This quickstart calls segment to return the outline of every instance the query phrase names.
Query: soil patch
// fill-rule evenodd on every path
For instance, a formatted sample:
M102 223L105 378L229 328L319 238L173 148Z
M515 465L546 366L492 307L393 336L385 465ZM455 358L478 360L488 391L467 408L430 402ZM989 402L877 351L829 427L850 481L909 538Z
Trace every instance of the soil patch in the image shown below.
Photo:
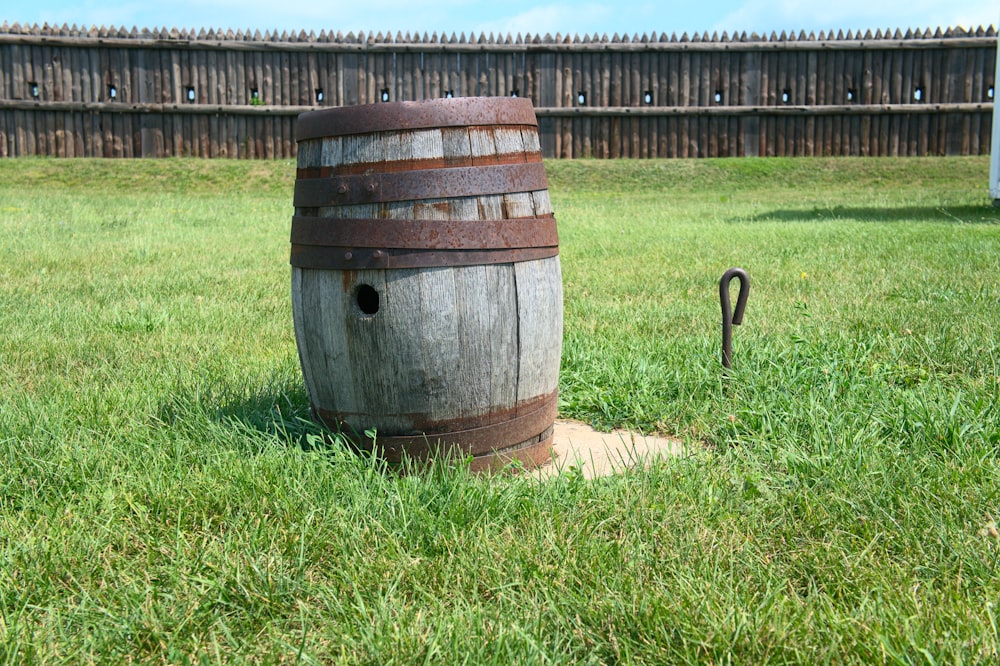
M608 433L600 432L581 422L557 419L554 424L553 445L553 460L538 469L537 473L545 477L557 474L571 466L581 470L585 478L605 476L647 464L658 457L680 455L685 450L680 440L659 436L642 434L626 430L615 430Z

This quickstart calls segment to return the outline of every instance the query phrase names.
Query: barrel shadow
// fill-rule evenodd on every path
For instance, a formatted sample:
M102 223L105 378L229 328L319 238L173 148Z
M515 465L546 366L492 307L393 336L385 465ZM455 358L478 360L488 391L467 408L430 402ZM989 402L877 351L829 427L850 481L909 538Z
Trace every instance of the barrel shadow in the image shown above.
M838 206L823 208L816 207L811 209L781 209L764 212L745 218L733 219L733 223L760 222L829 222L844 220L879 223L912 222L916 221L961 224L1000 224L1000 209L989 205L967 205L963 206L908 206L887 208L875 207L848 207Z
M315 448L311 442L328 440L331 433L313 420L305 387L299 381L276 379L258 387L230 385L223 383L200 386L188 392L178 393L158 408L157 421L170 427L185 421L205 419L232 426L235 431L254 432L266 436L260 439L262 445L270 439L307 449Z
M295 444L304 449L312 448L308 436L323 433L323 428L312 420L305 388L300 385L270 385L243 397L221 402L216 409L221 421L234 423L262 434Z

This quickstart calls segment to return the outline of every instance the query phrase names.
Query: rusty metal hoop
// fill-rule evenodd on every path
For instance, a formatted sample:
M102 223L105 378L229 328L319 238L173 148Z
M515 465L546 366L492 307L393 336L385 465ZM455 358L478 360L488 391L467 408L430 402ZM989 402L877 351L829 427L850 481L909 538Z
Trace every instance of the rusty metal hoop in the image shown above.
M722 363L725 369L732 369L732 326L741 325L750 289L750 281L747 273L743 268L733 267L724 273L719 284L719 289L722 314ZM729 284L733 278L739 278L740 286L735 311L731 310L731 300L729 290Z

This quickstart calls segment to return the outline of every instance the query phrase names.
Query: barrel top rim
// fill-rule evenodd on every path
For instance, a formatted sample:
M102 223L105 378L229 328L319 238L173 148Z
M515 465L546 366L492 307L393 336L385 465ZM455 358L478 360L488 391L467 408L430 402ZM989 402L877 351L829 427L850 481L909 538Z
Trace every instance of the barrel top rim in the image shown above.
M299 116L296 123L296 141L375 132L483 125L507 125L538 126L531 99L503 97L466 97L462 98L446 98L418 101L388 102L328 108L304 113Z

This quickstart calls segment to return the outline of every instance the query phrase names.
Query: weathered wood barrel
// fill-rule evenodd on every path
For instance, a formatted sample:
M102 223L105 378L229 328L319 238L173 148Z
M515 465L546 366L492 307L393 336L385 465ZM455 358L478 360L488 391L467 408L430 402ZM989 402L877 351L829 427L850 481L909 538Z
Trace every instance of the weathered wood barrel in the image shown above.
M314 415L332 429L340 431L356 445L394 463L404 456L420 459L442 452L472 459L473 469L492 468L516 458L529 467L549 459L556 413L563 310L557 231L540 150L536 118L530 100L513 98L460 98L344 107L304 113L297 121L298 164L291 236L292 293L295 335L305 382Z

